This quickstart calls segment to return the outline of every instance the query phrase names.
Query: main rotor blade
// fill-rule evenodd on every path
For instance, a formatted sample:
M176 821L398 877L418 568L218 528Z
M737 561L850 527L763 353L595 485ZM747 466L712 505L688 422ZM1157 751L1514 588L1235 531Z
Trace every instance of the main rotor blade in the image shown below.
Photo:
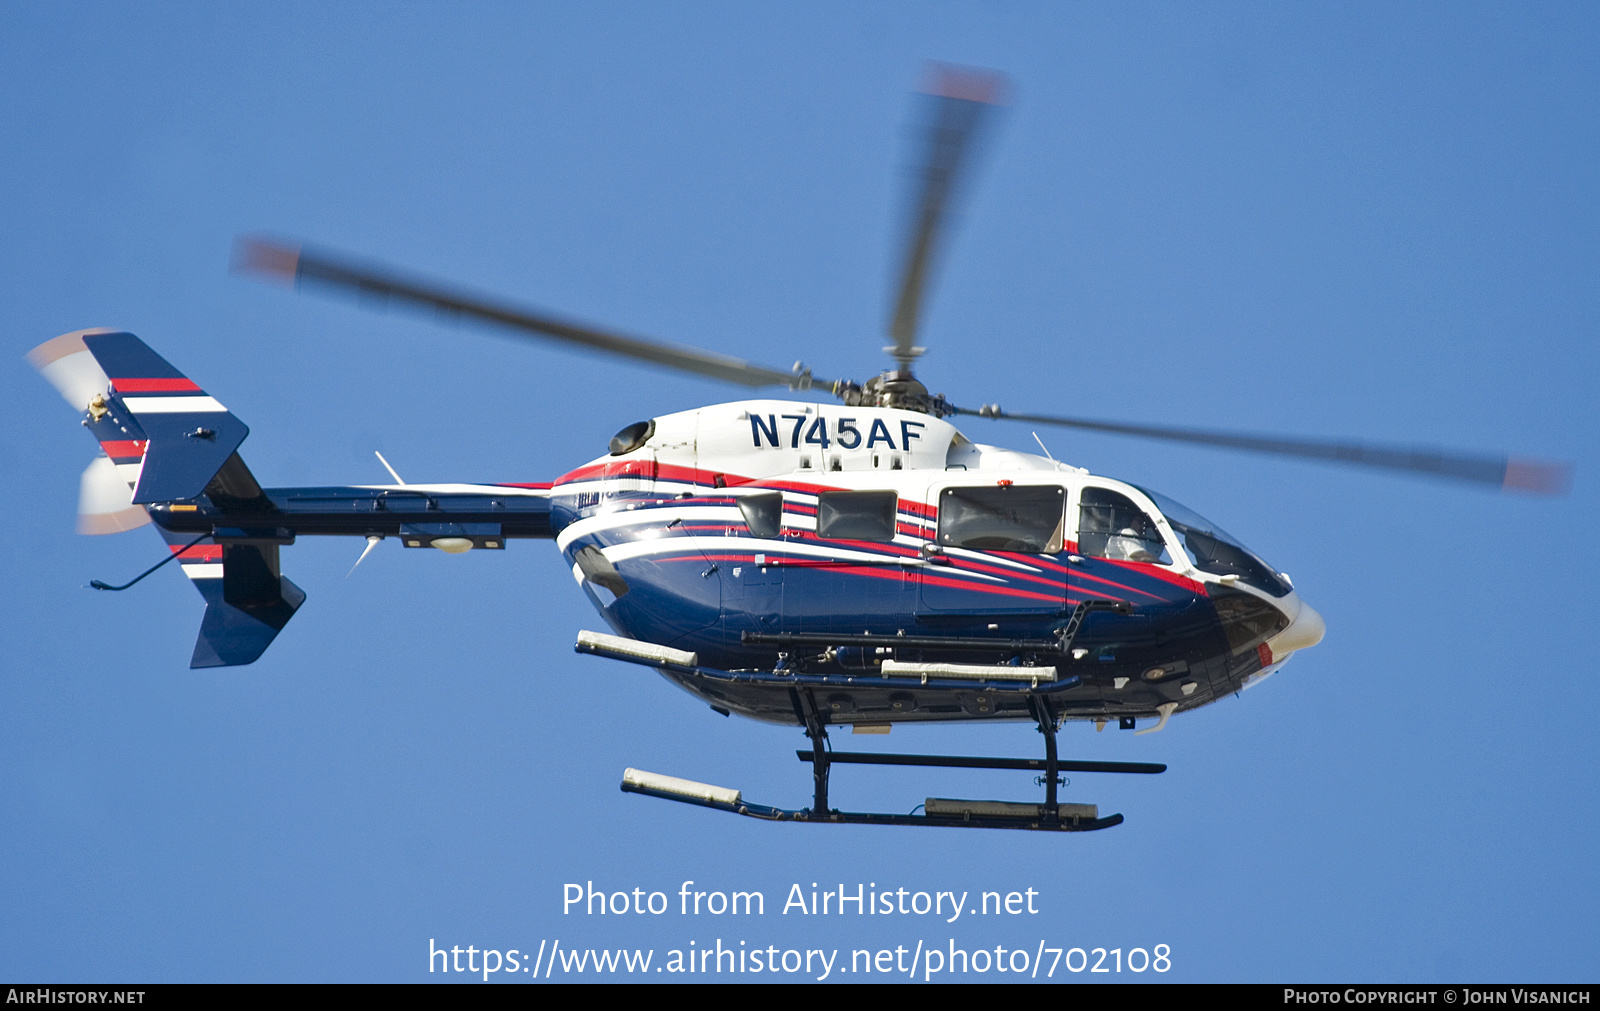
M833 385L814 380L807 370L783 371L756 365L738 358L688 346L649 340L610 332L496 302L485 297L450 289L431 281L403 277L382 267L359 263L264 239L242 238L236 242L233 262L235 271L259 275L295 285L313 282L362 296L394 300L418 309L431 309L451 319L468 318L509 328L522 334L548 338L749 387L786 386L794 390Z
M971 163L975 139L990 109L1000 101L1005 78L991 71L935 65L931 84L927 89L930 108L927 149L921 171L920 191L912 209L905 260L889 334L895 345L890 350L903 370L923 351L914 346L925 288L933 270L946 213L953 204L963 178L963 168Z
M1450 478L1506 489L1546 495L1564 495L1570 486L1571 464L1512 457L1492 457L1445 453L1433 449L1371 446L1366 444L1278 438L1177 428L1133 425L1062 417L1004 412L996 405L986 405L978 410L957 408L956 414L1027 422L1156 439L1230 448L1275 455L1329 461Z

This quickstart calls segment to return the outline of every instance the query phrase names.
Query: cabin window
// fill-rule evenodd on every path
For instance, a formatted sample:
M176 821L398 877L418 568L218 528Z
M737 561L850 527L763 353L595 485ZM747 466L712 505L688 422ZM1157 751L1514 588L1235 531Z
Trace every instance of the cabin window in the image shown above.
M1153 520L1140 508L1124 495L1104 488L1085 487L1080 494L1079 551L1083 556L1163 564L1170 564L1170 557L1161 534Z
M772 492L739 497L738 505L750 533L757 538L778 538L781 529L783 500L781 492Z
M896 533L898 494L893 491L835 491L819 493L818 498L817 535L823 539L868 541L886 543L893 541Z
M991 486L947 488L941 492L939 507L939 544L945 547L1036 553L1057 553L1062 549L1064 532L1064 490L1058 486Z

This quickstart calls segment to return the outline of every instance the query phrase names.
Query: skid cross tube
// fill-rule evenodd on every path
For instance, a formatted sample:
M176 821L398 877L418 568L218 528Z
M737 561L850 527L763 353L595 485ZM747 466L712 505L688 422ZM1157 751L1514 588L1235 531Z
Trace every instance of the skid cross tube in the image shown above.
M1060 820L1057 794L1059 767L1056 737L1056 722L1049 709L1048 702L1040 696L1029 696L1029 705L1038 720L1040 732L1045 736L1046 750L1044 781L1046 796L1043 817L1048 823Z
M1046 768L1046 759L1023 759L953 756L863 753L829 751L826 756L831 764L896 765L909 766L1000 769L1041 772ZM1058 760L1057 767L1060 772L1124 773L1132 774L1157 774L1166 771L1166 764ZM814 754L808 750L796 750L797 757L804 762L811 762Z

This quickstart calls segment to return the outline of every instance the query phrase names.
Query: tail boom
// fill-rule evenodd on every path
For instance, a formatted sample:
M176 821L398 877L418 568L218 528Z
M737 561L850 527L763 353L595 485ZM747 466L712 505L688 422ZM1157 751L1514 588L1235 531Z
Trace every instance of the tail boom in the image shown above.
M152 521L205 601L206 609L191 661L194 668L244 665L258 659L304 602L305 593L280 572L279 550L302 535L368 537L398 537L406 547L437 547L455 554L474 547L500 549L508 538L552 538L548 485L444 484L263 489L236 451L250 430L213 397L132 334L107 330L85 330L59 336L34 349L27 358L81 415L101 451L83 475L80 491L80 530L96 533L118 532Z

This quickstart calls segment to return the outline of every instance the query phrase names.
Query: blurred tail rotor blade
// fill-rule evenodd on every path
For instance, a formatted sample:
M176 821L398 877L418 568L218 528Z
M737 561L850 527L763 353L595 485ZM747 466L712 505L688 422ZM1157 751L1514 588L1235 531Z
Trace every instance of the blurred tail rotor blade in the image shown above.
M903 370L922 352L914 344L919 325L924 292L934 268L947 215L954 204L971 163L978 136L991 109L1001 101L1005 83L1003 76L991 71L934 64L927 92L929 116L927 146L920 170L920 187L909 209L910 218L904 263L889 334L894 343L890 350Z
M348 573L346 578L349 578L367 556L384 538L379 535L368 535L366 538L366 546Z
M1515 457L1495 457L1447 453L1427 448L1384 447L1357 443L1293 439L1097 421L1062 417L1004 412L996 405L986 405L979 410L957 409L957 414L1020 421L1147 438L1229 448L1274 455L1351 464L1359 466L1449 478L1504 489L1544 495L1564 495L1570 488L1572 469L1570 464Z
M110 389L110 381L83 341L83 336L116 332L107 328L91 328L61 335L34 348L25 356L26 360L46 378L75 410L83 412L95 394L107 394Z
M79 533L97 535L116 533L137 528L150 522L149 515L143 506L131 504L133 492L125 475L118 472L117 465L103 454L96 457L81 475L77 528Z
M626 357L749 387L784 386L794 389L833 385L812 378L808 370L783 371L756 365L738 358L683 345L655 341L614 333L501 303L426 280L405 277L383 267L351 261L277 241L243 237L235 243L233 270L297 286L313 282L354 294L433 311L451 322L465 318L510 329L523 335L551 339L610 354Z

